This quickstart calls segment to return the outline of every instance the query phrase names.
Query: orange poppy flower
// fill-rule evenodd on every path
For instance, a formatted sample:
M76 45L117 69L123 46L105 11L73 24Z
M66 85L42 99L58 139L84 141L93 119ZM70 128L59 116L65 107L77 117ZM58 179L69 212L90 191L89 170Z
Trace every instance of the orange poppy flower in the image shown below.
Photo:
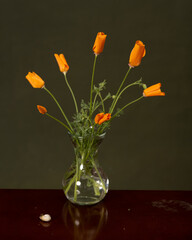
M44 107L40 105L37 105L37 108L40 113L43 114L47 113L47 109Z
M95 123L101 125L102 123L111 119L111 114L109 113L103 114L105 113L100 113L96 115L95 119Z
M95 118L95 122L97 125L102 118L103 118L104 114L105 113L100 113L96 115Z
M165 93L163 92L161 92L160 86L161 88L161 83L159 83L154 85L153 85L147 88L143 91L143 96L145 97L160 96L165 96Z
M69 65L68 65L66 60L63 54L57 55L59 54L54 54L55 57L59 67L60 71L66 73L69 69Z
M103 52L105 42L107 35L102 32L98 32L98 34L97 34L93 48L94 53L97 55Z
M136 41L135 45L131 52L129 60L129 66L131 67L135 67L140 65L141 61L141 60L145 55L146 53L145 46L142 41L138 40L139 41Z
M26 76L26 78L32 86L34 88L42 88L45 84L45 82L40 78L42 77L39 77L36 73L32 72L33 73L29 72Z

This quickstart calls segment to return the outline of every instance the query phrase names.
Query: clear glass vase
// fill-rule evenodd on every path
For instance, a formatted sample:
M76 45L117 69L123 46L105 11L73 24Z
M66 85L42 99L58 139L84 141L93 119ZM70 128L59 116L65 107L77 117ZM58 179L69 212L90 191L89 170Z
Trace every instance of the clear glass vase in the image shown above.
M74 136L70 135L74 147L75 155L75 160L69 169L65 174L62 183L64 192L67 199L73 203L81 205L89 205L97 203L101 201L105 196L108 191L109 180L100 166L98 162L97 157L98 148L105 136L105 133L96 137L90 136L85 138L81 137L75 138Z

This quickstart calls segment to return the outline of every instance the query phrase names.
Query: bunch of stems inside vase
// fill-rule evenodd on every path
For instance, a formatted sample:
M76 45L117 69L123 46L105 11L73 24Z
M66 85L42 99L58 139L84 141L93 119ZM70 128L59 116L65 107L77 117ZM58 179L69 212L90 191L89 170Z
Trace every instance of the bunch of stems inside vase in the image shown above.
M90 135L85 138L78 138L78 144L75 136L70 136L74 146L75 156L75 160L70 169L66 173L64 177L64 183L63 183L65 195L67 195L71 188L72 193L71 194L75 203L78 193L82 192L82 187L93 189L95 196L100 196L102 190L106 194L108 190L108 181L104 175L97 161L96 155L97 155L98 148L104 137L105 133L101 135L94 138L94 137ZM81 186L85 184L87 186Z

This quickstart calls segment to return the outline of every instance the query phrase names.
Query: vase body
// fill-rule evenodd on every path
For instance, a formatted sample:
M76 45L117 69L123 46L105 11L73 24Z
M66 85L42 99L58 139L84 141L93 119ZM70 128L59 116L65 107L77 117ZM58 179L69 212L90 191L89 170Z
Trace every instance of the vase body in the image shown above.
M98 148L103 139L106 134L104 134L94 137L90 136L86 138L79 137L78 139L71 136L71 138L74 148L75 155L75 159L69 169L65 174L62 183L64 192L67 199L73 203L81 205L89 205L97 203L101 201L105 196L108 191L109 181L107 177L98 162L97 157Z

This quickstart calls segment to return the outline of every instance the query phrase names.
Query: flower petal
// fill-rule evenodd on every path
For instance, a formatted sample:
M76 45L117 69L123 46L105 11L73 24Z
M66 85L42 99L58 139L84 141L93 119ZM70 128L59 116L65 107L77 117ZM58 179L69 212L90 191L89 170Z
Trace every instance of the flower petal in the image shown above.
M141 62L141 60L145 55L146 53L145 46L142 41L138 40L137 40L134 47L131 52L129 60L129 65L132 67L139 66Z
M95 122L97 125L102 118L103 118L104 114L105 113L100 113L96 115L95 118Z
M163 92L161 92L160 86L161 88L161 83L159 83L154 85L153 85L147 88L143 91L143 95L146 97L157 96L165 96L165 93Z
M95 42L93 48L94 53L97 55L103 52L105 42L107 35L102 32L99 32L96 37Z
M47 111L48 110L44 107L40 105L37 105L37 107L38 111L42 114L45 114Z
M63 54L57 55L59 54L54 54L55 57L58 64L59 68L62 73L65 72L67 72L69 69L69 67L65 58Z
M29 72L26 76L26 78L32 86L34 88L42 88L45 84L45 83L41 78L41 77L37 75L37 74L33 72L34 73Z
M111 114L109 113L107 113L103 116L104 117L99 120L99 125L103 124L102 123L111 119Z

